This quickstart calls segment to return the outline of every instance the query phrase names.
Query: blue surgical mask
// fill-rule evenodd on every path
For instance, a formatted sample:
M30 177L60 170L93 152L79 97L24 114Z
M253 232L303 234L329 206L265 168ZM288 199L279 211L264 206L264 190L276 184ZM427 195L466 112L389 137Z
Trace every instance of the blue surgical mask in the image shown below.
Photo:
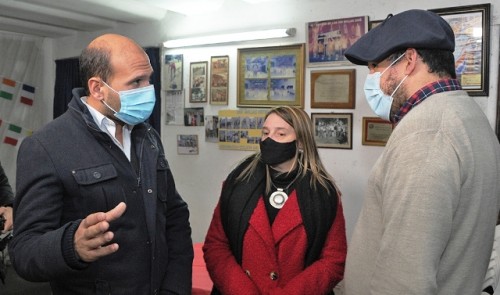
M148 119L152 112L156 101L154 86L150 85L145 87L122 91L117 91L110 87L106 82L102 81L106 86L119 95L121 104L120 111L118 112L112 108L103 100L102 101L108 108L114 112L114 116L125 123L131 125L136 125L143 122Z
M394 61L382 72L376 72L367 75L364 86L364 90L367 102L376 115L390 122L390 113L392 105L393 100L393 96L408 76L407 74L401 81L390 96L385 94L380 87L380 80L382 75L393 65L400 59L405 55L403 54Z

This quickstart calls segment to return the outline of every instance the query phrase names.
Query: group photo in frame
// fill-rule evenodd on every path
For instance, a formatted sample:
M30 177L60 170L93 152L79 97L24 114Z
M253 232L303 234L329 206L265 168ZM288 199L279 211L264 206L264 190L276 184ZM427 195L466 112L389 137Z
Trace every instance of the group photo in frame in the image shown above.
M180 155L195 155L199 154L199 150L198 135L177 134L177 153Z
M377 146L385 146L394 128L394 124L389 121L384 120L378 117L362 117L362 145Z
M304 44L297 44L295 45L238 49L237 72L238 81L237 90L237 107L270 107L284 105L303 107L304 61Z
M318 148L352 149L353 113L311 113L311 117L314 130L314 136Z
M467 91L471 96L488 96L489 92L489 78L490 26L490 8L491 4L486 4L474 5L435 9L429 10L438 14L449 23L453 30L455 35L455 49L454 53L457 78L460 82L463 89Z
M183 54L166 54L164 57L164 65L163 69L164 69L163 89L167 91L178 91L183 89Z
M193 103L207 102L207 80L208 62L204 61L198 62L190 62L190 81L189 102Z
M355 74L355 69L344 69L342 70L333 70L311 71L310 75L311 87L311 108L326 108L349 109L355 109L355 83L356 79Z
M368 31L368 16L361 16L356 17L310 22L306 24L307 37L306 50L306 56L307 66L321 66L344 65L351 63L345 58L344 53L355 42Z
M228 90L229 68L229 56L212 56L210 64L210 104L217 105L228 105Z

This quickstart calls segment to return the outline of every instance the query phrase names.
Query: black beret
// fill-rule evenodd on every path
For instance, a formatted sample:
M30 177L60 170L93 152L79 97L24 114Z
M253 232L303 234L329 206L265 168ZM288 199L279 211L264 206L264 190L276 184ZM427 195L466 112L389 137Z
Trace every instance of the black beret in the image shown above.
M455 48L455 39L453 31L449 24L441 17L435 13L424 10L413 9L394 15L390 14L383 22L362 36L349 48L345 51L345 57L354 64L365 65L369 62L379 62L383 60L393 53L408 48L445 50L453 52Z

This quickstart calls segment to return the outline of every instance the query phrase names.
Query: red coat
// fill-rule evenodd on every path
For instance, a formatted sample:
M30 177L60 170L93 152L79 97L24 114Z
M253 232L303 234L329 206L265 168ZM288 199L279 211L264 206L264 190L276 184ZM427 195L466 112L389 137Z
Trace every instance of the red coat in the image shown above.
M250 219L249 226L244 236L242 262L241 267L236 261L232 253L221 222L219 204L215 209L212 221L208 231L203 249L207 268L214 284L222 294L239 295L275 295L326 294L331 291L336 284L343 279L344 267L347 249L343 211L339 200L335 220L328 233L320 258L304 270L304 261L307 244L307 239L295 192L293 191L287 202L277 215L271 228L263 199L259 199L258 203Z

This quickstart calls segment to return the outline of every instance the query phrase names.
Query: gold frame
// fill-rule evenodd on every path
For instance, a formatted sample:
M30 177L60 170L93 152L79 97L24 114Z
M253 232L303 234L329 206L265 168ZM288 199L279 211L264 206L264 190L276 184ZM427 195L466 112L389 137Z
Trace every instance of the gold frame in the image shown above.
M223 56L212 56L210 66L210 105L228 105L228 96L229 74L229 55ZM217 96L216 100L213 99Z
M355 109L355 83L356 79L355 74L355 69L345 69L341 70L311 71L311 108L326 108L349 109Z
M385 146L394 128L394 124L388 121L382 119L378 117L362 117L362 145L377 146ZM386 129L390 126L390 132ZM375 131L380 131L376 133L378 134L374 134ZM378 130L374 130L378 127L379 126ZM370 127L369 124L373 124Z
M303 108L304 104L304 44L297 44L295 45L238 49L237 72L238 79L237 92L237 107L271 107L283 105L289 105Z

